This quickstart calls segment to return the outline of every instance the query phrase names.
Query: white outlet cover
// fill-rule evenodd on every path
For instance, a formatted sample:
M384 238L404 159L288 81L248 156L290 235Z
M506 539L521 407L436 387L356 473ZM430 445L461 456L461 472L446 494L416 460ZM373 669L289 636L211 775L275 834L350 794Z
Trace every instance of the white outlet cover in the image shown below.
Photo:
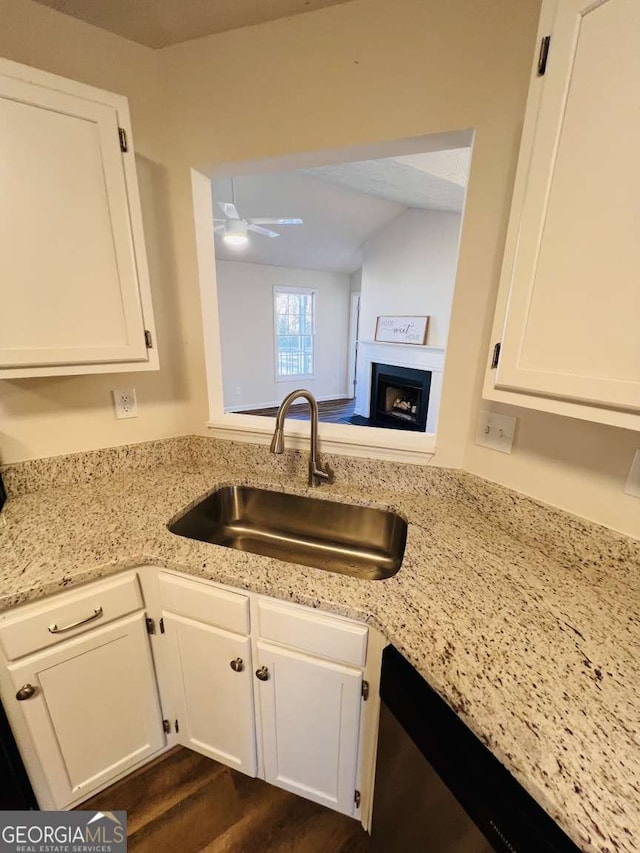
M626 494L640 498L640 448L635 453L634 459L631 466L624 491Z
M480 411L476 435L475 443L503 453L511 453L514 436L517 422L517 418L486 411Z
M116 418L120 419L137 417L138 415L136 394L135 389L128 389L124 390L113 390L112 392L115 410Z

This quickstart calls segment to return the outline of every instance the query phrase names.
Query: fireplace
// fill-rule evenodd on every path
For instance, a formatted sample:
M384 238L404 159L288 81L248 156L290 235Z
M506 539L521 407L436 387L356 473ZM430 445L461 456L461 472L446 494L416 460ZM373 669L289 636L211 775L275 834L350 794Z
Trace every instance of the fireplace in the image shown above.
M432 375L431 371L373 362L371 376L370 419L376 426L424 432L426 428L430 389Z

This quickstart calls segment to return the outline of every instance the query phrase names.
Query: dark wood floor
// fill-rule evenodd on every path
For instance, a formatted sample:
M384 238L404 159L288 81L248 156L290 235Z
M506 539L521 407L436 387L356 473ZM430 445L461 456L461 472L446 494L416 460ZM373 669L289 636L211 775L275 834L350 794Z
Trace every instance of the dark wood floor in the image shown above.
M350 418L354 413L355 399L338 399L336 400L318 402L319 420L324 422L339 423L350 422ZM298 420L309 420L309 408L307 403L296 403L290 407L286 417ZM273 407L242 412L242 414L275 417L279 407Z
M319 421L334 423L341 423L378 428L405 430L410 429L405 421L391 419L383 424L367 417L354 414L355 404L355 399L341 399L337 400L318 402ZM309 421L309 409L306 403L291 405L286 418ZM275 417L279 409L275 408L265 408L242 412L242 414L270 417Z
M178 747L82 804L79 808L104 811L125 809L128 814L128 850L132 853L368 853L370 839L357 821L305 800L259 780L250 778L189 750Z

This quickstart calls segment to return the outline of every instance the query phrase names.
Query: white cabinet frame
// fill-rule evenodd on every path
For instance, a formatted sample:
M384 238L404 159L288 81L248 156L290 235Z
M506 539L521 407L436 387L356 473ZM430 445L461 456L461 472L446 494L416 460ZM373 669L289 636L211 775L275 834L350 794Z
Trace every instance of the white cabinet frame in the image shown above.
M65 808L72 806L157 754L165 744L157 687L145 623L144 613L138 612L7 665L9 688L14 694L27 683L35 689L34 696L18 703L47 785L45 792L34 780L43 807ZM92 728L96 724L107 740L98 742Z
M583 374L566 364L536 365L536 357L527 348L528 323L541 321L539 312L533 321L533 297L543 245L548 208L554 184L556 164L563 137L565 116L572 88L575 62L585 20L610 11L626 14L621 8L625 0L604 0L600 4L581 0L544 0L538 33L538 46L545 35L551 35L549 57L544 77L537 74L538 53L534 59L519 160L490 349L499 341L501 346L497 368L491 366L492 352L488 358L483 393L483 398L631 429L640 429L640 381L623 376L611 358L608 369ZM621 310L620 323L607 334L617 333L631 346L637 339L637 319ZM571 343L571 317L566 317L566 340L559 340L554 331L549 342L570 353ZM602 344L594 327L593 348L597 351ZM624 128L611 127L610 134L624 133ZM602 365L607 366L606 345L603 350ZM578 298L574 310L581 311ZM538 347L541 327L537 325Z
M280 648L268 642L257 641L257 666L267 669L268 679L259 682L256 688L261 709L261 743L266 781L350 816L356 809L356 785L363 674L361 670L324 660L287 648ZM323 711L315 718L316 709Z
M257 776L359 819L365 828L370 827L379 711L379 683L384 637L372 627L342 617L150 565L136 569L145 608L97 628L88 626L85 632L9 662L0 647L0 694L41 809L71 808L169 748L182 744L252 776ZM136 642L123 645L122 665L123 691L117 701L127 703L127 678L136 700L122 710L134 721L147 697L142 725L150 735L140 748L121 755L105 772L74 787L67 772L43 694L23 702L14 699L24 679L37 681L40 668L56 665L103 647L113 640L128 636ZM312 687L317 673L326 675L329 694L344 695L338 738L349 737L345 750L333 748L340 776L332 792L305 791L304 773L292 786L271 771L278 763L271 737L275 717L258 700L258 691L265 686L273 693L273 684L256 679L259 657L258 648L271 659L303 666ZM218 715L213 694L194 711L187 707L190 693L188 682L200 689L196 680L210 681L214 675L236 694ZM12 620L37 617L33 630L42 629L40 616L50 600L52 614L77 596L70 590L8 614ZM191 641L203 636L207 651L203 658L191 654L186 682L180 658L180 629L186 629ZM224 720L236 700L242 703L233 737L225 743L216 724L209 728L208 716ZM93 588L122 587L119 577L129 582L132 571L79 587L76 594L85 610ZM269 615L266 632L281 639L262 641L259 635L260 607ZM222 619L233 631L205 623L202 619ZM230 665L241 657L244 669L238 672ZM180 615L170 611L173 598ZM245 618L241 600L249 604ZM185 611L195 610L195 620ZM369 691L361 690L365 680Z
M251 639L163 610L163 625L171 659L176 717L179 721L178 740L185 746L250 776L256 776L256 753Z
M154 370L159 368L157 344L129 110L127 98L0 58L0 97L6 109L27 127L38 116L35 107L40 107L44 121L47 113L63 122L66 115L69 119L69 133L74 127L88 139L93 138L93 156L97 157L102 169L104 198L100 203L107 212L109 223L100 231L107 247L111 240L114 267L110 297L114 319L121 312L119 339L112 338L112 326L105 328L102 343L94 346L91 341L92 324L99 324L101 318L79 309L83 319L71 327L83 330L76 341L42 343L37 326L55 321L55 311L40 317L41 306L33 304L33 341L29 337L31 329L25 318L24 298L5 268L5 306L14 298L16 314L27 328L12 342L0 344L0 378ZM46 266L45 259L24 257L24 263L37 262ZM54 265L59 279L65 278L58 259ZM43 186L43 193L49 191L51 204L55 207L53 192ZM18 194L20 175L13 172L17 182L14 188ZM31 119L25 110L34 105ZM56 176L56 187L64 177ZM92 252L87 248L86 264ZM11 142L11 136L4 140L8 146Z

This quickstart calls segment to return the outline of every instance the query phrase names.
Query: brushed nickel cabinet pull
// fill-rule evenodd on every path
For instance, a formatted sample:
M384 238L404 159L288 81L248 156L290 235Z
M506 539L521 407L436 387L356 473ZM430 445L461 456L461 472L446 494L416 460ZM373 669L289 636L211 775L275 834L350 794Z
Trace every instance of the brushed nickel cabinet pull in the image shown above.
M68 631L99 618L103 615L103 609L101 606L94 609L93 614L83 619L65 626L60 627L56 624L51 625L48 629L50 633L54 634Z

